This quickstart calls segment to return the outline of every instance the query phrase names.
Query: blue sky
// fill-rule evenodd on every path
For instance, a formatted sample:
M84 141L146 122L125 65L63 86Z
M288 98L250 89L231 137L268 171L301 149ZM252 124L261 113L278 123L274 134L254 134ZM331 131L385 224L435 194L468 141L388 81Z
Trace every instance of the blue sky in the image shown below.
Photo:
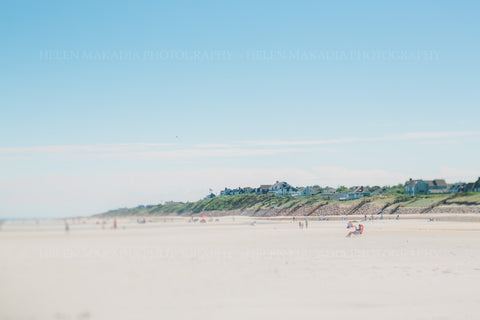
M409 178L446 178L447 182L474 181L480 174L478 163L480 135L479 45L480 25L476 16L480 7L475 1L407 1L388 3L383 1L293 2L264 1L220 2L176 1L171 3L151 1L95 1L67 2L3 1L0 5L0 111L0 217L55 217L92 214L119 207L173 200L194 201L204 196L210 187L217 192L223 187L254 186L285 180L295 185L321 185L398 184Z

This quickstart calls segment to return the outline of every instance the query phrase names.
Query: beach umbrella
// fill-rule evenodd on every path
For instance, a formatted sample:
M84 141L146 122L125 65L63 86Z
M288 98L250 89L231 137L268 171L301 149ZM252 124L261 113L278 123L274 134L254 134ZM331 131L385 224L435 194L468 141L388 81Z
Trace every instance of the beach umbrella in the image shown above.
M206 219L208 217L205 215L203 215L199 218Z

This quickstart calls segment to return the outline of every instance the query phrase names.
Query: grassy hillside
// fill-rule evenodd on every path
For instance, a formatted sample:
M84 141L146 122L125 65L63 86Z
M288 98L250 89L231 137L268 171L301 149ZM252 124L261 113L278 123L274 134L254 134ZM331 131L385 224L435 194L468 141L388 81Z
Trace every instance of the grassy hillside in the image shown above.
M249 210L276 208L293 208L301 205L306 206L314 206L327 203L352 206L364 200L377 204L382 207L388 204L398 203L402 206L407 207L429 207L438 205L443 203L448 204L465 204L480 205L480 193L445 194L437 195L420 195L412 196L396 193L387 193L350 201L342 201L326 200L320 195L301 197L282 196L282 197L271 194L264 195L248 194L218 197L194 202L181 202L162 205L140 206L133 208L123 208L106 212L100 215L161 215L191 213L197 213L216 210L220 211L239 210L251 209Z
M410 207L428 207L437 205L453 196L450 194L438 194L436 195L418 195L414 197L407 201L401 203L401 206Z
M476 205L480 205L480 192L472 192L468 193L463 193L459 194L454 198L446 201L446 204L459 204Z

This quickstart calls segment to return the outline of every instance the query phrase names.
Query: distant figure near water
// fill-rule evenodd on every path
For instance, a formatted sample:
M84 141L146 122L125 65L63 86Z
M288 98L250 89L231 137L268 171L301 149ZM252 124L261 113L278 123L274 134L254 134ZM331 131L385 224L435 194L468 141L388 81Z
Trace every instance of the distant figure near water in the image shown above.
M117 229L117 221L115 218L114 221L113 228L116 229Z
M69 231L69 225L67 221L65 219L64 223L65 221L65 232L68 233Z

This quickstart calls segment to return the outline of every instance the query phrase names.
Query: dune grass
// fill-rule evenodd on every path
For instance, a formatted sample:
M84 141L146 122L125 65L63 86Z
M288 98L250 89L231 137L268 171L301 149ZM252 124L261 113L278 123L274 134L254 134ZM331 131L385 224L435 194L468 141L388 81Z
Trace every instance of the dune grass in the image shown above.
M456 197L452 199L447 200L445 204L463 204L476 205L480 205L480 192L471 192L469 193L462 193L460 194Z

